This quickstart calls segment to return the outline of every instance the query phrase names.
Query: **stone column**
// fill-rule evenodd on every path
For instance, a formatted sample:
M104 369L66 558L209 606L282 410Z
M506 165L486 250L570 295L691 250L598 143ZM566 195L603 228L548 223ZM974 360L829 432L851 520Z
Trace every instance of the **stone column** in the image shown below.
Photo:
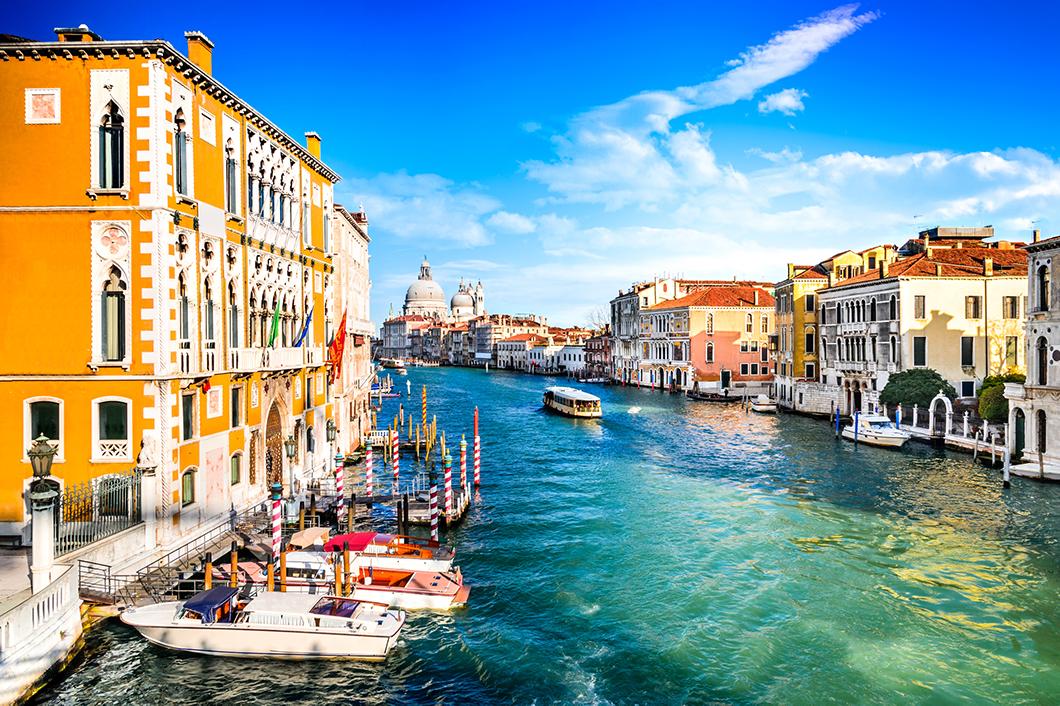
M57 482L48 478L39 478L30 487L30 496L32 512L32 558L31 571L32 593L38 593L50 584L55 552L55 511L56 499L59 495Z
M157 529L158 487L158 476L155 467L147 467L142 469L141 480L141 506L142 518L145 524L145 550L153 550L158 546Z
M965 409L963 417L963 435L966 439L968 437L969 429L969 411Z

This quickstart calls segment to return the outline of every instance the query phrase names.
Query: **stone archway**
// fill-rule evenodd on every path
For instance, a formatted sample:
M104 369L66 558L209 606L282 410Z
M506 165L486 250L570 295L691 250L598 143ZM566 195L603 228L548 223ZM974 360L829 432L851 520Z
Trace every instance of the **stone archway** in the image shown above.
M278 404L274 401L267 416L265 435L265 457L266 481L269 486L275 483L283 484L283 434L281 418Z
M951 401L940 391L932 400L929 407L929 426L932 436L944 436L950 432L953 411ZM944 415L936 415L936 410L939 403L942 403Z

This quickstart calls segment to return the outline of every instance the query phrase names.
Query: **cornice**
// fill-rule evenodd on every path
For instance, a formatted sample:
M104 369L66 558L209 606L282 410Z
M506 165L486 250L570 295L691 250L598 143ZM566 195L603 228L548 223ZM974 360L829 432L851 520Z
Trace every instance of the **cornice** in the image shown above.
M141 56L146 59L159 59L197 87L248 120L254 126L299 156L301 160L334 184L342 178L313 155L304 147L211 75L203 71L168 42L157 40L70 42L34 42L0 43L0 61L56 59L131 59Z

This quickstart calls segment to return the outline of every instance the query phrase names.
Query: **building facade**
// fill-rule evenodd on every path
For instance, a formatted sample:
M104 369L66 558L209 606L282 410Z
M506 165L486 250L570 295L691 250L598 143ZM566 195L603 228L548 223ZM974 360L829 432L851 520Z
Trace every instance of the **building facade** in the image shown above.
M829 391L828 406L837 405L842 414L871 410L892 373L913 368L932 368L953 385L959 397L973 399L985 376L1021 370L1024 363L1022 334L1022 304L1026 286L1026 254L1009 243L986 243L979 238L954 241L945 237L947 229L926 230L919 245L905 251L911 253L890 263L884 260L876 269L818 289L821 368L821 386L813 388L812 405L824 405ZM801 401L797 385L795 409L828 414L830 409L814 408L804 395Z
M370 390L374 374L372 365L370 340L373 330L370 314L370 268L368 222L363 210L351 213L342 206L335 204L335 238L336 298L334 312L340 322L346 317L346 341L343 351L343 361L340 372L334 383L334 405L337 430L337 448L340 453L348 453L357 448L370 428Z
M42 433L58 448L52 472L63 484L92 482L136 464L157 474L158 543L191 531L214 517L261 500L269 483L281 482L287 495L298 493L310 475L328 467L332 452L323 436L334 403L327 379L325 345L337 325L332 192L339 177L321 161L320 137L308 132L302 146L212 76L212 44L200 33L188 32L186 55L164 41L107 41L84 27L58 30L56 42L14 41L0 45L0 95L9 108L0 119L4 167L0 172L0 258L21 268L19 281L0 310L5 333L0 352L0 403L8 420L0 444L10 463L0 483L0 532L23 533L28 514L24 490L31 473L25 449ZM294 437L297 449L293 463L282 452L285 438Z
M1027 379L1024 385L1006 384L1006 397L1009 401L1009 447L1017 463L1012 471L1022 475L1060 480L1060 297L1054 284L1060 273L1060 236L1040 240L1036 230L1034 242L1024 247L1028 255L1027 306L1025 328L1025 349L1028 353L1026 365Z
M737 388L764 391L772 381L773 373L770 363L769 342L775 323L775 302L771 293L761 287L730 283L702 288L678 299L663 302L641 310L639 339L641 347L637 384L667 389L727 392Z

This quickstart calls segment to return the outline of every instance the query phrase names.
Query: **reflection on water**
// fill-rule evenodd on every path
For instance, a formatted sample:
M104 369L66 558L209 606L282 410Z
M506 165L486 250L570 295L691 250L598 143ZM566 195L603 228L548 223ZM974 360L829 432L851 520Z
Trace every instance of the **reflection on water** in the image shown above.
M37 697L37 702L147 704L170 698L180 702L231 700L252 704L297 701L380 703L587 703L777 702L781 703L951 701L1047 702L1060 692L1057 583L1057 487L1019 481L1003 492L996 473L972 465L968 459L915 445L898 453L835 440L827 424L799 417L746 414L738 405L714 405L634 389L593 387L604 401L605 418L582 423L541 412L540 392L549 379L454 369L412 369L412 385L430 384L430 405L451 438L470 431L470 409L477 404L482 412L483 488L466 522L451 534L465 575L474 585L470 608L450 614L412 616L398 648L384 665L256 662L184 656L149 646L118 624L92 633L89 653L65 679Z

